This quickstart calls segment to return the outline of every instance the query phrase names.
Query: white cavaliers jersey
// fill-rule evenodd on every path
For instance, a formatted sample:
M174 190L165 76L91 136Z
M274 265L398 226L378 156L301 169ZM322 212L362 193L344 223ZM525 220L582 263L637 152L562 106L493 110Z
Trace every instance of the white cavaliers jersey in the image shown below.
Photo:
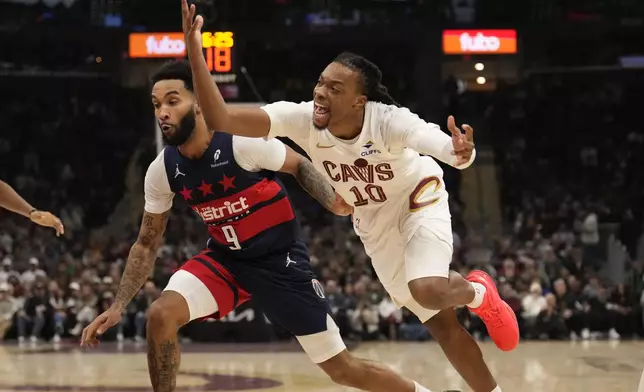
M271 117L270 137L288 137L305 150L318 170L325 174L328 180L347 203L354 206L354 226L358 235L364 240L374 240L394 226L398 226L407 215L422 210L431 217L450 221L448 195L443 182L443 170L432 157L420 155L418 151L431 155L449 164L454 164L456 158L451 155L452 145L451 138L436 125L427 123L407 109L375 102L367 102L362 132L354 140L343 140L335 137L327 130L319 130L312 124L313 102L305 102L298 104L287 102L278 102L262 107Z

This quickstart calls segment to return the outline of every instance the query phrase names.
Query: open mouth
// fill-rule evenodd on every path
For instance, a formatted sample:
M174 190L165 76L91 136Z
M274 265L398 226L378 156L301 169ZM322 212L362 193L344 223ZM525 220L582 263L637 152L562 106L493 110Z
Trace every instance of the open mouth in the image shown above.
M329 115L329 108L325 106L320 105L316 103L314 103L314 118L319 121L322 121L327 119Z
M161 124L160 127L163 132L167 132L173 128L173 126L169 124Z

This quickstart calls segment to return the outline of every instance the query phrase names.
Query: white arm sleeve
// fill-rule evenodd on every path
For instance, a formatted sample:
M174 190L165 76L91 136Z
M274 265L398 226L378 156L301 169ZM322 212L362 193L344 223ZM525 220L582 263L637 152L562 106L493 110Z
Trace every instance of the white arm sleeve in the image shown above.
M162 151L150 165L146 174L144 187L145 195L145 211L150 213L157 214L166 213L172 206L174 195L170 188L164 161L164 154Z
M283 167L286 156L286 147L281 141L277 139L249 138L237 136L233 136L233 153L235 160L240 167L247 171L256 172L264 169L272 171L278 171Z
M283 137L288 138L297 144L308 153L309 148L308 143L309 138L313 112L313 101L298 103L282 101L263 106L261 109L267 113L270 119L271 125L267 139L278 137Z
M426 122L416 115L405 108L398 108L392 112L385 119L383 131L385 140L388 144L389 148L391 152L401 152L405 147L410 148L422 154L429 155L449 165L459 169L464 169L470 166L475 159L476 151L473 152L472 156L468 162L459 166L456 166L457 157L451 154L453 150L452 140L450 136L441 130L439 126L435 124Z

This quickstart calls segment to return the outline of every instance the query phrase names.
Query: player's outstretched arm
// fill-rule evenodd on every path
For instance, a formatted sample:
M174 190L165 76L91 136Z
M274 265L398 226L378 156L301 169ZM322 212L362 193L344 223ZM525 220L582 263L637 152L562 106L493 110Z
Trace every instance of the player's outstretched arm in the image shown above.
M64 227L60 219L49 212L44 211L40 211L36 209L16 192L11 186L0 179L0 207L4 208L28 218L33 222L42 226L55 228L57 235L64 234Z
M111 307L105 311L83 330L81 340L81 346L86 345L92 347L98 344L98 336L102 335L106 330L118 324L126 307L150 277L156 260L157 252L160 247L170 213L174 194L170 188L163 159L165 154L161 153L150 165L145 176L145 207L138 237L130 250L115 299Z
M25 200L8 184L0 179L0 207L2 207L16 213L28 218L31 212L35 209Z
M153 270L158 249L165 230L170 210L164 213L156 214L144 212L141 228L137 239L130 251L115 299L112 306L95 319L83 330L81 338L81 346L93 347L98 344L98 336L102 335L106 330L119 323L121 316L127 305L138 292L150 276Z
M299 154L286 145L286 155L284 164L279 171L292 174L297 180L303 189L305 190L314 198L327 209L337 215L345 216L349 215L353 212L353 208L346 203L342 197L338 195L323 175L314 166L307 158Z
M314 166L310 161L287 146L277 139L270 139L233 137L233 150L236 163L246 170L254 172L265 170L292 174L306 191L326 208L337 215L345 216L351 214L353 210L334 190L322 173L316 170Z
M271 125L270 118L266 112L258 108L245 108L241 109L228 107L208 69L202 50L202 41L201 28L203 24L203 19L201 15L196 16L196 8L194 4L188 7L187 0L182 0L182 11L183 29L193 76L193 82L198 101L206 123L210 129L241 136L254 137L264 137L268 135Z
M156 260L157 252L161 244L170 212L169 210L161 214L156 214L144 212L140 231L137 239L130 250L128 258L112 308L121 313L141 288L151 275Z
M399 108L386 118L383 127L384 135L391 149L399 151L406 147L423 154L431 156L458 169L464 169L471 166L476 156L473 135L473 129L468 125L463 125L465 134L457 127L453 116L449 116L448 123L449 135L442 131L438 125L426 122L405 108Z

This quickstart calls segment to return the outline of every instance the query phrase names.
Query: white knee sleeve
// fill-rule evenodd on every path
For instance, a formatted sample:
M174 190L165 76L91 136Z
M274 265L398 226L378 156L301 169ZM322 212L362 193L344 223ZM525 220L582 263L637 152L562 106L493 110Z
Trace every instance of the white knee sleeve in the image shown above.
M190 313L190 321L211 315L217 312L219 308L215 298L205 284L194 275L184 270L179 270L172 275L164 291L173 291L179 293L186 301L188 305Z

